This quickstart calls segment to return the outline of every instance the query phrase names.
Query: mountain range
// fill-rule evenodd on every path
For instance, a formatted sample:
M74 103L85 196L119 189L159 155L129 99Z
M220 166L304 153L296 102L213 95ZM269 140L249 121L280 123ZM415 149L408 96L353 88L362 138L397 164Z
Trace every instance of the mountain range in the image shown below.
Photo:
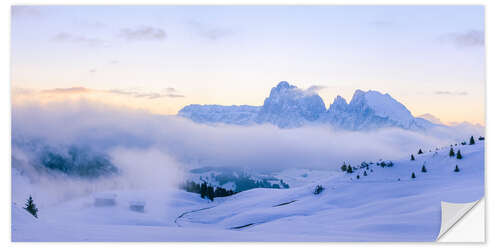
M177 114L198 123L214 124L218 123L239 125L272 124L282 128L294 128L306 125L323 124L329 124L335 128L347 130L367 130L388 127L397 127L405 129L422 130L434 126L443 126L422 118L414 117L406 107L388 94L383 94L377 91L370 90L368 91L356 90L349 104L342 96L337 96L327 110L323 99L315 92L301 89L282 80L277 86L272 88L270 94L265 100L263 106L235 105L230 106L214 105L203 105L193 104L185 106Z

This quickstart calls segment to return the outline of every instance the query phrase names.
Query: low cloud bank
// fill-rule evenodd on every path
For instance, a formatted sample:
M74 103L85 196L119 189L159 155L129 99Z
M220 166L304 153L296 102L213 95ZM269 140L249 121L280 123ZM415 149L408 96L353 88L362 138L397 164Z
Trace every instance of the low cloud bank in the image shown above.
M108 188L161 188L174 186L183 181L182 172L186 169L205 166L223 166L240 167L259 171L274 171L289 168L307 168L338 169L342 162L346 161L356 164L362 161L374 161L382 158L393 160L406 157L420 149L427 150L465 140L472 135L476 136L483 135L483 128L462 126L458 127L438 127L424 133L393 128L367 132L337 131L326 125L289 129L280 129L272 125L246 126L217 125L213 126L198 124L180 117L155 115L144 112L113 107L85 101L59 103L14 105L12 112L12 127L13 145L13 166L23 171L25 175L39 184L57 190L57 185L73 186L81 192L85 189L90 192ZM45 145L58 146L76 145L89 148L109 155L112 162L120 171L120 176L90 181L78 180L70 181L62 176L42 180L35 172L28 174L31 154L30 147L26 145L33 140L42 141ZM54 178L61 182L53 182Z

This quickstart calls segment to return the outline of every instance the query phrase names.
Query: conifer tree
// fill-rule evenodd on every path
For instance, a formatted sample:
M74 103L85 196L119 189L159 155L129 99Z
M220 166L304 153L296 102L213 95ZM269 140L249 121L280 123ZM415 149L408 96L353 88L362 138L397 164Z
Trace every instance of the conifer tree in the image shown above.
M470 138L469 146L470 145L476 144L475 143L475 141L472 135Z
M214 188L212 186L208 186L207 191L207 196L212 202L214 199L215 195Z
M422 150L420 149L419 148L418 154L423 154Z
M414 161L415 159L412 153L411 155L411 160Z
M324 189L321 185L317 185L314 191L314 194L317 195L321 193Z
M460 171L458 167L458 166L457 164L454 170L454 172L459 172Z
M450 148L449 156L452 157L456 156L455 155L453 148Z
M26 210L36 218L38 218L37 216L38 208L36 208L36 205L35 205L31 195L30 195L27 201L26 201L24 209Z
M425 165L423 165L421 171L421 172L426 173L427 171Z
M367 172L365 170L363 174L365 176L367 176Z
M411 177L412 179L416 178L415 173L413 171Z
M204 199L207 195L207 183L205 182L201 185L200 192L200 196Z
M350 164L349 166L348 164L347 173L353 173L353 170Z
M344 173L347 169L347 165L346 167L345 161L341 167L341 169Z
M357 175L357 179L360 179L360 177L361 176Z
M457 159L462 159L463 158L459 149L457 152Z

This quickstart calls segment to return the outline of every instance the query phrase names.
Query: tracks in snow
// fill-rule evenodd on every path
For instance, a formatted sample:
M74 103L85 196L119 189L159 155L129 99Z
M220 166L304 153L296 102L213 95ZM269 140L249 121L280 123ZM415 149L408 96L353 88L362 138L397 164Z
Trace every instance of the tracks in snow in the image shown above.
M209 209L216 207L217 206L209 206L211 207L206 207L204 208L187 211L179 215L174 221L174 223L179 227L183 227L179 224L178 220L183 218L184 216L188 214L197 212ZM228 229L236 230L245 228L258 224L262 224L260 223L250 223L245 225L232 227ZM271 206L273 207L276 207L288 205L297 201L299 200L293 200L291 201L282 203L275 205Z
M188 211L185 212L178 216L174 221L174 222L178 227L182 227L178 222L178 220L182 218L184 216L188 214L204 210L210 209L215 207L217 206L210 206L212 207L207 207L199 209Z

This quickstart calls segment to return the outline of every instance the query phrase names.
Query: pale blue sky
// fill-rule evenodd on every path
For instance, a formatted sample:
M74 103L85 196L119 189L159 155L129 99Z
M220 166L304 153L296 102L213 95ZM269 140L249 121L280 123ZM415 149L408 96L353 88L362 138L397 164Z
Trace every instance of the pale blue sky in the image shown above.
M133 103L157 113L175 113L184 105L192 103L211 104L238 104L261 105L271 88L284 79L302 88L318 85L325 87L319 91L328 107L338 93L350 100L355 89L371 89L389 93L402 102L416 115L430 113L446 121L466 121L484 123L484 10L482 6L251 6L42 6L30 7L12 7L12 83L14 87L38 89L81 87L100 90L120 90L153 93L169 88L178 96L149 99L136 95Z

